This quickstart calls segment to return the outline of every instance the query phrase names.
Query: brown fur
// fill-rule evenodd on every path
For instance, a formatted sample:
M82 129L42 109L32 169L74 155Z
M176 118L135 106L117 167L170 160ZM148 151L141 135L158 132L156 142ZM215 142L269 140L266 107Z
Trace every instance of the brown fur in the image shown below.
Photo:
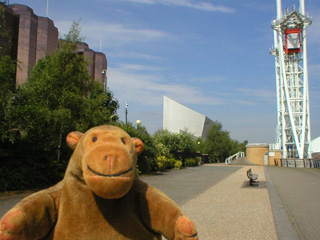
M77 132L70 133L67 137L67 143L74 151L66 171L64 179L56 185L50 188L31 195L24 199L13 208L0 221L0 240L31 239L65 239L112 240L125 240L129 239L140 240L146 240L161 239L162 234L168 239L181 240L185 239L192 240L198 240L196 228L192 221L185 217L177 205L163 193L140 180L136 171L137 154L141 153L143 149L143 142L139 139L131 139L127 133L117 127L109 126L99 126L91 129L84 134Z

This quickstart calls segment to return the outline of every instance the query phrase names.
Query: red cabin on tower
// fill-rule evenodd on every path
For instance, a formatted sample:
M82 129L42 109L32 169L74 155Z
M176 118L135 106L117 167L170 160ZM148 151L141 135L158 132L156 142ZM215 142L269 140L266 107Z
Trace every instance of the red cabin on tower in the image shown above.
M286 53L288 54L293 53L302 52L301 35L301 29L299 28L295 29L287 29L286 28L285 33Z

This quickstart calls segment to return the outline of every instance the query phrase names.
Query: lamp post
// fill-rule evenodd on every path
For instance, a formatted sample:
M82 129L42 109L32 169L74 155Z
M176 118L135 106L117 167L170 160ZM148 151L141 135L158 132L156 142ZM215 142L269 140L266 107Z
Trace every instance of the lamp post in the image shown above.
M141 120L137 120L136 122L137 126L137 129L140 130Z
M107 90L107 69L103 69L102 72L102 76L104 80L103 84L104 86L104 91L106 94Z
M125 111L125 122L126 126L127 124L128 120L127 122L128 110L128 102L126 102Z

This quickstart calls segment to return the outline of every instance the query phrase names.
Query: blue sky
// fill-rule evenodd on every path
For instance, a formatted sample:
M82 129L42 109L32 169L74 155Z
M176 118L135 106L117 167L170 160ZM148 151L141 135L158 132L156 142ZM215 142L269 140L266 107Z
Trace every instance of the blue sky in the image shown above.
M62 36L67 33L73 21L80 20L81 34L92 50L99 51L101 38L101 50L106 54L108 61L108 86L120 103L119 115L121 120L125 119L125 103L129 102L128 113L128 120L135 123L138 118L151 134L162 127L163 94L174 100L223 124L223 128L229 132L232 138L241 141L274 143L275 139L276 115L276 87L274 69L274 57L268 53L273 43L273 34L270 23L276 16L276 0L100 0L54 0L49 0L49 15ZM306 10L313 19L313 23L307 30L312 139L320 136L320 57L320 0L306 0ZM10 0L10 4L15 3L27 5L33 9L36 15L46 16L47 0ZM299 0L282 0L283 8L292 9L294 4L299 5Z

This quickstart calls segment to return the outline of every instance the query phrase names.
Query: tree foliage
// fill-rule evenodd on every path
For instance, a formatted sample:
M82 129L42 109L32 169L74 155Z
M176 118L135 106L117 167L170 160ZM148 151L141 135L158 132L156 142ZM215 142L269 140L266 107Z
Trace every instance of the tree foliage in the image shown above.
M185 158L191 155L192 156L196 151L196 147L194 137L190 132L184 131L180 133L173 133L166 130L161 129L154 133L155 145L159 151L164 152L167 148L169 151L169 155L165 156L169 158L173 156L176 159L181 159L184 163Z
M16 61L11 59L9 55L9 50L11 46L11 39L8 31L7 31L4 5L0 3L0 141L2 142L6 139L11 138L10 133L10 128L7 115L8 109L8 104L12 98L14 93L15 87L14 77L16 70ZM4 150L0 148L0 155L5 154Z
M242 143L237 142L239 141L233 140L230 137L230 136L229 132L222 129L222 123L215 121L214 123L209 130L208 130L206 139L204 143L204 152L208 154L211 162L221 162L225 160L225 158L226 158L240 151L244 151L245 149L245 145L247 144L247 140Z
M0 48L0 56L8 53L9 48L10 50L11 44L11 40L7 27L5 13L5 8L3 4L3 3L0 2L0 41L1 39Z
M31 186L48 185L58 181L62 177L71 153L64 142L66 135L70 132L75 130L83 132L96 125L107 124L118 119L116 112L118 108L118 102L114 98L112 92L104 93L102 85L90 78L87 68L87 63L84 57L76 52L76 46L79 41L78 23L74 23L65 41L60 41L59 47L53 54L47 55L37 62L25 84L18 87L14 96L10 102L6 122L12 124L11 129L17 133L14 145L10 145L6 142L7 153L11 153L1 161L3 174L13 174L17 178L14 185L10 184L10 188L17 189ZM28 177L27 181L19 172L27 171L23 169L28 169L32 174L23 175Z
M2 141L5 139L10 137L10 123L8 120L8 105L12 98L13 98L15 86L13 76L15 72L16 66L15 61L14 61L9 57L11 56L3 55L5 56L0 56L0 136Z

